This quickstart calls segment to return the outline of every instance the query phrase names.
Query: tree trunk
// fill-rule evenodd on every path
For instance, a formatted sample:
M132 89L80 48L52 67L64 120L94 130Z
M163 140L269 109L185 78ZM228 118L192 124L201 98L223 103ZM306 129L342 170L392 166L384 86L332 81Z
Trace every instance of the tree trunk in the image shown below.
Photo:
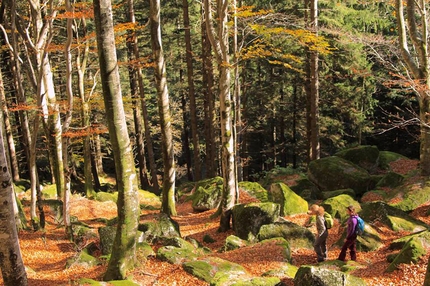
M420 167L422 175L426 176L430 175L430 129L428 125L430 121L430 66L428 46L430 45L428 32L429 26L427 11L426 9L428 5L425 0L408 0L406 1L396 0L396 10L399 46L403 60L406 64L410 78L408 87L416 91L418 99L420 111ZM405 21L404 8L406 6L407 21ZM414 51L412 55L409 51Z
M6 157L2 128L0 128L0 179L2 183L0 187L0 203L2 207L0 209L0 217L2 218L0 221L0 258L0 265L5 286L27 286L27 277L24 265L22 260L13 208L14 204L14 194L11 175L10 175ZM0 72L0 79L1 77L1 70Z
M133 156L127 126L122 98L120 79L116 54L115 40L112 15L112 8L110 0L94 0L94 11L101 76L104 101L109 132L115 163L115 168L117 181L118 197L117 205L118 213L118 225L111 256L106 272L103 278L105 280L122 280L126 279L127 271L134 266L135 262L136 240L136 235L140 210L138 203L136 177Z
M193 55L191 41L191 29L189 17L188 0L183 0L183 13L185 34L186 54L187 72L188 90L189 104L190 112L191 130L193 149L193 162L194 160L193 169L193 179L198 182L201 178L200 146L198 133L197 122L197 112L194 83L193 78L194 78L193 63Z
M307 124L308 132L307 130L309 144L309 148L308 152L309 156L308 160L310 161L315 160L320 158L319 126L319 90L318 65L319 57L317 51L307 48L307 55L308 59L307 66L307 72L306 89L308 102L307 104L308 112L307 117L308 121ZM318 0L305 0L306 7L309 7L309 16L308 29L317 36L318 32Z
M221 124L221 153L223 184L223 192L220 207L221 214L219 231L226 231L230 228L231 210L237 201L238 195L238 191L237 180L235 170L235 143L233 131L233 116L234 112L230 89L231 78L230 73L229 45L228 40L228 0L217 0L217 4L216 11L218 11L217 18L217 28L216 32L212 20L211 8L209 0L204 0L204 6L207 32L212 46L215 52L220 76L219 81L220 114Z
M84 192L89 199L95 196L94 185L99 189L100 185L97 172L93 173L93 166L95 171L97 167L93 163L93 158L91 148L91 138L92 134L91 130L90 111L91 109L89 99L92 94L86 95L85 88L85 81L86 71L89 54L89 41L87 40L83 44L78 32L76 35L77 47L84 46L83 50L79 48L75 49L77 50L76 62L78 81L78 92L81 103L81 126L85 132L83 140L83 155L84 165L83 169L84 173ZM81 17L81 22L83 26L81 30L84 40L87 35L86 19ZM96 82L94 82L93 87L95 86Z
M144 144L143 136L142 119L139 93L138 86L138 65L136 64L138 60L137 55L139 54L134 51L138 49L137 42L137 36L134 28L128 31L127 38L127 53L129 60L128 70L131 94L133 102L133 113L135 132L136 137L135 142L137 152L136 153L137 160L139 164L139 178L141 189L148 189L150 185L147 173ZM128 0L127 3L128 8L127 15L127 21L134 24L136 23L134 11L134 4L133 0Z
M216 116L215 109L215 101L213 91L214 86L213 63L212 49L206 28L205 20L203 20L201 27L202 38L201 40L202 52L201 56L202 60L202 75L203 83L204 105L205 129L206 155L205 159L206 173L206 177L212 178L217 175L217 161L218 163L216 152L216 128L217 124L215 120ZM203 5L202 6L202 18L205 19Z
M150 0L150 14L151 40L153 55L155 66L155 82L157 91L161 130L163 161L164 166L162 198L162 212L171 215L176 215L175 202L175 198L174 194L175 190L175 168L173 142L172 129L172 121L169 104L169 98L166 75L166 69L161 38L160 13L160 0Z

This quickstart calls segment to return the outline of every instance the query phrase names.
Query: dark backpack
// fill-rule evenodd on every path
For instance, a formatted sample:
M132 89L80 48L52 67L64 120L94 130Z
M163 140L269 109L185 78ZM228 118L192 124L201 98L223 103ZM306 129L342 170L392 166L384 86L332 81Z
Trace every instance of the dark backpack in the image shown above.
M333 220L332 216L329 213L325 212L324 211L324 215L325 225L327 229L328 229L332 228L334 223Z
M365 226L365 222L364 221L361 217L358 216L356 217L357 221L356 230L356 234L360 236L364 233Z

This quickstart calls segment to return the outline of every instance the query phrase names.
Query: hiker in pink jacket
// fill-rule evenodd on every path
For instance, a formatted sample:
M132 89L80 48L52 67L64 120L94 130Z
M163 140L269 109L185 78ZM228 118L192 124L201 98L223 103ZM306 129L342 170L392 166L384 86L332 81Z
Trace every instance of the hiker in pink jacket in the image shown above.
M340 253L338 257L338 260L345 261L347 251L349 248L350 252L351 260L356 261L356 246L357 234L356 230L358 222L357 217L357 215L355 209L352 205L351 205L347 207L347 212L348 212L350 216L347 221L347 236Z

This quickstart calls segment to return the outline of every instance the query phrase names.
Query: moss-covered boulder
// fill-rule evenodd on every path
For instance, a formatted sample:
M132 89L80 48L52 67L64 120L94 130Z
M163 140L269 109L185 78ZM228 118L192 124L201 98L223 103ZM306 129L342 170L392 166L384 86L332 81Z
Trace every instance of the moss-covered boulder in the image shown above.
M395 250L399 250L403 248L409 241L411 239L419 240L425 246L426 246L430 247L430 232L428 229L426 230L414 233L411 234L397 239L392 241L390 244L389 248Z
M188 198L192 200L192 207L194 211L205 211L217 208L221 200L222 190L223 186L223 182L221 177L217 177L208 179L196 182L193 194Z
M148 191L142 190L138 190L138 196L139 204L141 209L160 209L161 207L161 201L160 197L153 193Z
M361 209L360 203L354 199L354 198L349 195L345 194L342 194L337 196L329 198L325 200L321 203L321 207L322 205L327 213L328 212L333 218L337 218L340 222L344 222L349 216L348 212L347 211L347 207L350 205L354 206L358 213Z
M375 170L378 166L379 153L380 153L379 149L375 146L366 145L356 146L357 147L350 148L337 152L335 155L351 162L371 172Z
M405 178L403 175L393 172L387 172L376 184L376 188L380 188L384 187L395 188L401 185L403 182Z
M177 238L172 238L164 241L164 243L171 243L171 245L167 245L159 248L156 255L158 259L163 261L167 261L172 264L180 264L186 261L194 260L205 253L203 249L195 248L194 245L188 242L181 238L175 237Z
M366 285L365 281L359 278L345 273L340 271L326 268L306 265L299 268L294 279L294 286L308 286L312 285L325 286L352 285L357 286Z
M301 176L292 182L291 181L286 184L290 187L291 191L292 190L301 197L307 201L319 199L321 198L321 193L317 186L305 176Z
M179 224L167 215L165 214L161 214L154 219L156 220L143 223L138 225L138 230L142 232L140 239L141 241L145 241L151 243L165 237L181 237L180 231Z
M100 261L96 258L88 254L87 251L83 250L73 257L67 260L66 264L66 268L70 268L73 265L78 265L88 267L92 267L100 264Z
M362 208L360 215L365 221L369 223L378 221L383 223L391 229L397 231L402 231L400 230L415 232L421 231L427 229L428 226L423 222L412 217L405 212L399 209L380 201L370 202L361 204Z
M390 204L391 205L402 210L406 212L410 212L414 210L426 202L430 201L430 180L423 179L423 180L416 181L412 184L408 185L404 185L396 188L392 193L395 194L396 200L398 202Z
M95 195L94 199L97 201L102 202L111 201L116 203L118 199L118 193L116 192L112 193L106 192L97 192Z
M408 158L400 154L394 152L388 151L380 151L379 154L379 168L385 170L390 170L390 163L393 162L403 159L408 159Z
M280 211L280 207L279 204L269 202L265 203L257 203L241 204L235 205L232 209L232 213L233 229L236 235L242 239L253 241L258 233L262 225L269 224L274 222L278 220Z
M261 226L260 230L257 237L260 241L272 238L281 237L288 241L291 248L295 249L304 248L312 249L314 244L315 238L312 232L308 229L291 222L285 221L277 222Z
M308 168L308 178L318 186L321 191L332 191L342 189L353 189L358 196L366 192L371 186L370 176L367 170L358 166L351 162L337 156L332 156L317 160L311 161Z
M56 199L57 197L57 189L56 184L50 184L48 185L44 185L41 192L42 194L42 198L45 199Z
M248 274L244 267L238 264L227 261L220 258L214 257L205 257L197 260L189 261L183 263L182 266L185 271L191 274L208 283L210 283L214 280L217 275L218 281L221 277L224 279L232 279L241 276L247 276Z
M276 269L270 270L262 274L263 277L267 276L274 277L278 277L282 279L286 277L292 279L294 278L298 270L298 267L289 263L284 263L281 267Z
M268 191L268 197L269 201L276 203L280 205L280 215L283 216L304 213L308 212L308 202L302 198L293 191L286 185L283 183L274 183L269 186Z
M415 237L413 237L406 243L400 252L394 259L387 268L386 270L387 272L391 272L397 269L399 264L403 264L416 263L418 262L420 258L426 255L426 249L423 245L421 240L420 240Z
M259 183L255 182L243 181L238 184L240 190L244 191L250 195L251 196L257 199L261 202L268 202L268 193L266 189L262 187Z
M243 247L249 245L249 242L246 240L244 240L237 236L233 235L229 235L226 239L224 244L219 251L220 252L224 252L229 251Z

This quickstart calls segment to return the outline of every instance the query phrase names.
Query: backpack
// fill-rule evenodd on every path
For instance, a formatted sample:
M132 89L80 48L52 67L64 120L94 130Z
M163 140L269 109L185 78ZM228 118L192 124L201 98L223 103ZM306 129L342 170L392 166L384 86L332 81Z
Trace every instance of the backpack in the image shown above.
M332 216L329 213L325 212L324 211L324 215L325 225L327 229L328 229L332 228L334 223L333 220Z
M357 217L356 233L361 236L364 232L365 227L365 223L363 219L361 217L357 216L356 219Z

